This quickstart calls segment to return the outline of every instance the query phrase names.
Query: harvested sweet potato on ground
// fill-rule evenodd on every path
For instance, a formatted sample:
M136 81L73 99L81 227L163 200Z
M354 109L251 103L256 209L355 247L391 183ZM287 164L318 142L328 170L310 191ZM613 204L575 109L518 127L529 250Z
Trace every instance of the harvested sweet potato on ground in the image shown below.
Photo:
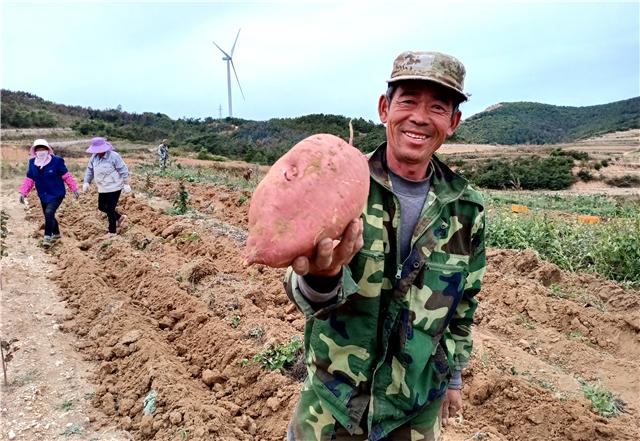
M286 267L298 256L311 256L318 241L326 237L337 239L343 232L349 222L361 214L369 191L369 171L367 159L361 152L338 137L328 134L317 134L302 140L276 162L258 186L253 194L249 210L249 234L246 251L246 264L260 263L273 267Z

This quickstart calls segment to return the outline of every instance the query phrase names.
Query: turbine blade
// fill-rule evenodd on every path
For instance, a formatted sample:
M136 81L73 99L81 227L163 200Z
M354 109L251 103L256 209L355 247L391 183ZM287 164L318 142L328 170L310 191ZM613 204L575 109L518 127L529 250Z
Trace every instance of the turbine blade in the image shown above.
M239 36L240 30L241 29L239 29L235 40L231 50L231 57L232 57L234 52L237 41Z
M239 81L235 67L232 58L231 61L231 65L233 69L234 74L236 78L238 85L242 95L244 101L245 97L242 88Z
M213 43L223 54L229 58L231 58L222 48L215 43L215 41L213 41Z

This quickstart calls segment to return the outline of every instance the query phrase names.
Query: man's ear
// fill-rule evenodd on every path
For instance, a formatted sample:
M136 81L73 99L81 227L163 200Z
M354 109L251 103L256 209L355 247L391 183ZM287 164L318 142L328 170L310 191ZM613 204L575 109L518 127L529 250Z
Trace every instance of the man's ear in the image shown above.
M447 137L449 137L453 135L461 120L461 113L460 111L456 111L454 115L451 118L451 122L450 126L447 131Z
M388 113L388 108L389 104L385 95L381 95L379 99L378 107L379 117L382 123L386 124L387 123Z

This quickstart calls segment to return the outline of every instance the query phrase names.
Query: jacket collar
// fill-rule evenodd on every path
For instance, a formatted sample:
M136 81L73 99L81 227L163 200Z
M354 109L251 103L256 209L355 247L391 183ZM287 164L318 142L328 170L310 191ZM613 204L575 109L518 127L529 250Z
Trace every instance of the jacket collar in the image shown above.
M467 180L454 172L434 154L429 164L433 172L431 182L431 190L435 193L436 197L444 201L457 199L470 184ZM377 149L367 155L369 164L370 173L373 179L391 192L391 186L386 157L387 142L383 142Z

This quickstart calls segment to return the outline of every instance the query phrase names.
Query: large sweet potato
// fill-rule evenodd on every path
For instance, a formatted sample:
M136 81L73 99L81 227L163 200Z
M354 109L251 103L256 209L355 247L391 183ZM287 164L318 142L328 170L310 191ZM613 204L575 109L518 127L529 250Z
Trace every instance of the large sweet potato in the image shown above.
M249 234L246 251L246 263L261 263L273 267L286 267L298 256L311 256L318 241L326 236L336 240L342 233L350 221L361 214L369 191L369 170L366 158L361 152L338 137L327 134L318 134L309 137L297 144L274 164L254 192L249 209Z

